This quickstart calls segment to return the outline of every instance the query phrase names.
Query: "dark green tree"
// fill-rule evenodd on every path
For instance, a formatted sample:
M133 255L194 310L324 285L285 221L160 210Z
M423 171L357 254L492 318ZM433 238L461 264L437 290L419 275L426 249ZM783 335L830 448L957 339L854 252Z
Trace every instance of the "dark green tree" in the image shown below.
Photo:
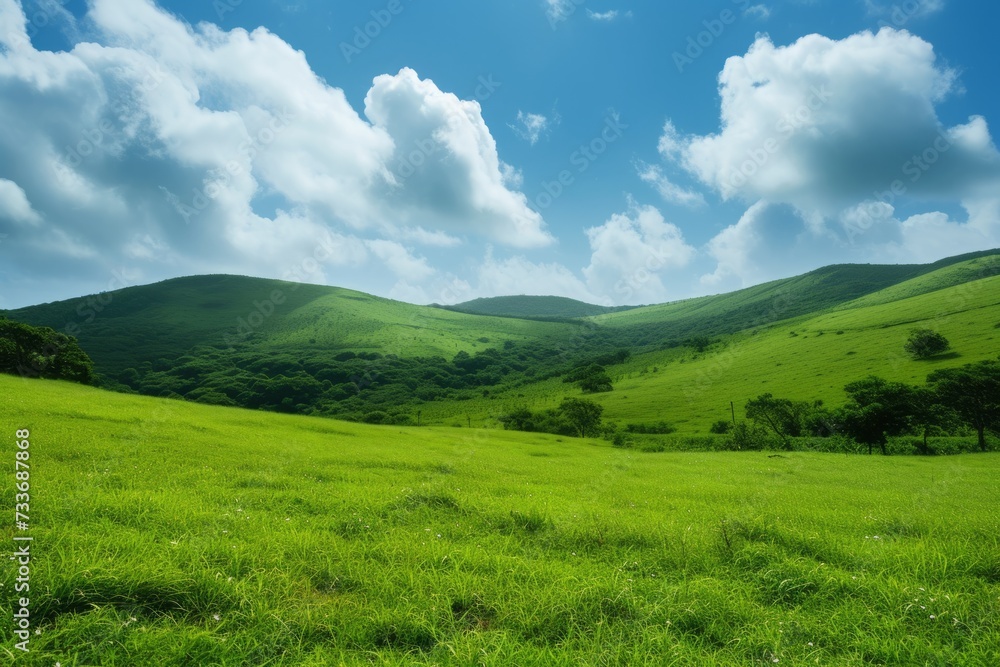
M800 436L802 431L802 417L808 405L804 403L794 402L788 399L776 398L770 393L765 393L747 402L745 409L747 418L770 429L780 437L786 449L791 449L791 443L789 438Z
M565 398L559 406L559 410L575 428L581 437L585 437L589 434L593 435L600 428L604 407L590 400L573 398Z
M928 383L936 393L942 404L949 407L959 414L962 420L976 431L978 438L978 445L982 451L987 451L986 431L1000 432L1000 361L990 360L955 368L935 371L928 376Z
M915 329L911 333L907 341L904 345L904 350L915 359L924 359L939 355L947 351L950 347L949 341L941 334L931 329Z
M875 445L879 446L883 454L887 454L886 446L888 438L900 435L912 430L915 407L914 387L898 382L890 382L874 376L848 384L845 388L850 400L841 410L840 415L842 425L846 433L857 442L868 446L869 455Z
M93 362L79 346L76 339L46 327L36 327L0 317L0 372L35 378L63 379L90 385L94 380Z
M535 416L527 407L520 407L512 410L498 418L505 430L528 431L535 431L534 424Z

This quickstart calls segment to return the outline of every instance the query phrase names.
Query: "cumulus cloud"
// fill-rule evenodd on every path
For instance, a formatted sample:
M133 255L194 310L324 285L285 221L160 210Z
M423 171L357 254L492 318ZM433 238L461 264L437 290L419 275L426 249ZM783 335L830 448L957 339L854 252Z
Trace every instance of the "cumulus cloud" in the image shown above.
M669 272L687 266L697 251L685 242L682 232L677 226L667 222L655 207L633 204L629 212L615 215L602 225L586 230L592 252L590 264L583 271L589 289L617 303L653 303L667 300L672 295L663 279Z
M727 275L739 275L744 282L762 274L738 257L751 257L755 238L767 238L766 246L775 247L766 231L778 229L761 221L773 218L775 209L796 212L783 227L826 239L823 246L811 246L813 262L833 261L836 256L873 257L920 247L915 234L940 236L962 224L975 226L952 237L963 241L946 245L962 252L1000 243L1000 221L987 203L1000 183L1000 158L985 119L974 115L968 122L948 127L940 120L936 107L959 88L956 73L938 62L931 44L907 32L885 27L877 33L864 32L839 40L811 34L787 46L775 46L767 36L759 36L745 55L729 58L718 80L722 102L719 132L702 136L683 136L668 121L659 144L661 156L685 169L724 198L753 204L746 216L709 244L709 253L719 261L720 269L707 280L717 282ZM940 216L899 221L876 208L941 201L960 203L969 213L969 219L961 224ZM863 222L859 207L873 220Z
M135 261L142 280L212 270L280 276L332 240L343 245L343 252L324 252L327 267L354 265L354 256L383 259L365 243L373 238L449 247L470 236L519 247L538 247L553 242L543 220L517 189L516 169L502 163L478 102L459 99L408 69L376 78L366 98L363 117L348 102L343 92L313 73L303 54L266 29L226 31L208 22L192 27L147 0L93 0L87 12L88 39L63 52L38 51L31 43L22 6L13 0L0 0L0 191L0 232L9 234L4 246L12 258L8 279L50 265L86 284L102 284L114 268ZM323 279L322 265L310 275Z

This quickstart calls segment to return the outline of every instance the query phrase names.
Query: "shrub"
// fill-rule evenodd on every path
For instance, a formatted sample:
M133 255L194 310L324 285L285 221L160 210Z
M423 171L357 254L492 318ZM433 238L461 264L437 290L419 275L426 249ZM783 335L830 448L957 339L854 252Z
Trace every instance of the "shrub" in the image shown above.
M947 351L950 347L950 343L944 336L937 332L930 329L917 329L912 331L907 341L904 346L904 350L915 359L924 359L939 355Z
M709 430L710 433L715 434L728 434L733 428L733 423L728 420L720 420L713 423Z

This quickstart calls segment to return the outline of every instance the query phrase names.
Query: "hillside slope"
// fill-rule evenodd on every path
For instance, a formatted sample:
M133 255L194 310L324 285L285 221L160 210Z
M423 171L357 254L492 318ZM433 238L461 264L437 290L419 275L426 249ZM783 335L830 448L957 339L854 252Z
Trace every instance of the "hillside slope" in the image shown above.
M821 268L800 276L771 282L726 294L691 299L594 317L593 321L601 325L618 329L628 329L635 341L653 345L657 341L679 339L702 335L723 335L827 310L928 274L936 273L955 265L966 265L966 270L949 273L950 279L942 279L935 289L997 274L999 249L948 258L928 265L835 265ZM888 293L884 298L890 301L903 295ZM977 265L967 263L986 257Z
M151 285L131 287L109 293L9 311L12 319L65 331L72 327L82 347L96 363L98 372L115 378L125 370L159 362L169 364L200 346L228 348L234 345L249 346L261 356L289 352L309 356L316 352L371 351L386 355L452 357L461 350L469 352L499 345L506 341L532 341L563 337L575 327L569 325L467 315L429 307L416 306L345 289L237 276L215 275L173 279Z
M766 392L782 397L840 405L844 400L843 385L871 374L920 385L931 371L997 357L1000 352L1000 275L960 282L993 272L998 262L976 259L945 267L853 302L827 311L759 325L725 338L701 353L685 347L638 354L625 364L611 368L615 391L587 396L605 406L607 418L620 422L670 421L685 433L705 433L713 422L729 418L731 400L740 412L746 401ZM578 388L555 379L465 403L428 406L424 411L430 420L449 424L455 414L466 414L483 424L519 404L537 409L557 406L564 396L580 396ZM943 334L952 343L953 352L931 360L912 360L902 348L912 328L931 328ZM613 318L629 318L633 313L624 313Z

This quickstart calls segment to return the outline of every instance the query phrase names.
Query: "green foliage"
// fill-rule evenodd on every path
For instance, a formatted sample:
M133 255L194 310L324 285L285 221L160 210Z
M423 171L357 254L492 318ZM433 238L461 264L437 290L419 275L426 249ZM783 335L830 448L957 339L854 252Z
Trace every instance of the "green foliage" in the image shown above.
M93 362L80 348L75 338L55 331L47 327L37 327L0 317L0 373L14 374L29 378L62 379L89 385L94 379Z
M890 382L874 376L848 384L845 388L850 400L843 408L840 416L845 432L857 442L868 446L869 455L875 445L879 446L883 454L887 454L886 446L888 438L905 434L911 430L913 413L916 400L913 387L900 382Z
M916 359L925 359L942 354L950 349L950 344L946 338L938 332L931 329L917 329L912 331L904 346L905 351L911 356Z
M960 368L936 370L928 376L928 382L939 398L941 403L956 412L977 433L979 446L983 452L987 450L986 431L1000 432L1000 362L992 360L965 365Z
M745 407L747 418L769 429L779 436L786 448L791 448L789 438L798 437L802 434L802 427L804 416L808 410L808 403L773 397L769 392L747 402Z
M715 434L727 434L733 429L734 425L730 420L718 420L712 424L709 430L710 433Z
M601 425L604 407L590 400L573 398L564 398L558 409L574 427L581 437L588 437L588 434L594 435Z
M670 434L676 432L677 428L672 424L661 419L660 421L649 423L630 423L625 426L625 431L629 433L640 434Z

